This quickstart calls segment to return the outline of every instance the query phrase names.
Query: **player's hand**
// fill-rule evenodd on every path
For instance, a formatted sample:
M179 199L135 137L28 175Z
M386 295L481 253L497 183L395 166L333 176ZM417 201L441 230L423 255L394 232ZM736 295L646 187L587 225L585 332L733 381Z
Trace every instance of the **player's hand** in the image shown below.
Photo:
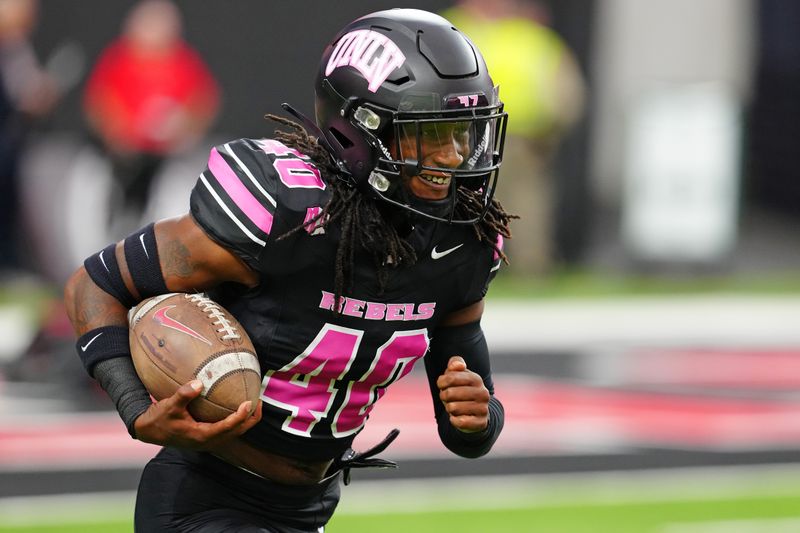
M490 394L479 375L469 370L463 358L459 356L453 356L449 360L446 370L437 380L437 385L440 391L439 396L448 413L451 425L463 432L476 432L484 430L488 426Z
M202 392L202 382L195 380L181 386L172 396L152 404L134 423L134 427L137 439L149 443L198 450L211 450L244 433L261 419L261 400L252 415L248 415L251 405L250 401L243 402L236 411L221 421L213 423L197 422L187 410L188 404Z

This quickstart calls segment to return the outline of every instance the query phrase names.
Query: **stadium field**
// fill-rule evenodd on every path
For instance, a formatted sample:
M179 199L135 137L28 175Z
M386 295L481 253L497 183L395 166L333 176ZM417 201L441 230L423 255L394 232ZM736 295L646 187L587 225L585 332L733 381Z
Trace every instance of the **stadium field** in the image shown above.
M339 512L326 529L327 533L362 533L437 532L479 533L494 532L635 533L642 532L675 533L771 533L800 531L800 478L794 465L781 473L780 469L718 472L711 469L699 469L695 472L652 476L640 473L569 478L540 476L536 479L470 478L457 481L404 481L397 483L364 483L362 487L350 486ZM0 504L0 533L112 533L132 531L131 514L132 494L71 497L18 498Z

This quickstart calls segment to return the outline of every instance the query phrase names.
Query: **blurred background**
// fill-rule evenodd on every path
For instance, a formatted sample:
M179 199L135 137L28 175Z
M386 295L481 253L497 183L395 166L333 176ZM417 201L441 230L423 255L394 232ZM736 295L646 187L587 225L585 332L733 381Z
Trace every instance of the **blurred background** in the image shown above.
M507 248L512 263L502 269L490 292L483 324L493 351L496 389L509 414L505 431L491 456L474 462L449 457L438 443L423 377L415 372L385 396L358 442L368 445L397 425L403 433L387 455L401 459L398 472L356 473L330 531L407 530L438 531L800 531L800 327L800 150L795 149L800 121L800 4L792 0L613 0L309 1L204 1L0 0L0 530L53 530L92 517L129 531L133 492L152 447L130 440L106 398L81 371L60 298L62 284L86 256L154 219L181 214L212 145L237 137L269 137L274 127L262 117L286 102L313 116L313 83L322 49L340 28L361 14L389 7L418 7L444 14L482 49L510 116L506 153L497 195L508 210L520 215Z

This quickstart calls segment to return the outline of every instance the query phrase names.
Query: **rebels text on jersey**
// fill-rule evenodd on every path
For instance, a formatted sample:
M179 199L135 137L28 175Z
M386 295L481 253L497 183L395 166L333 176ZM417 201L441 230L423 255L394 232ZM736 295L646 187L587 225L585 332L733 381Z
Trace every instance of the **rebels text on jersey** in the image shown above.
M501 261L492 248L478 241L471 227L453 226L420 218L408 239L417 252L417 264L392 271L383 292L379 287L372 256L357 251L352 282L340 302L340 313L334 313L335 256L339 237L337 224L324 228L314 225L280 238L319 213L330 197L330 190L308 157L272 139L241 139L212 149L207 169L202 173L191 195L191 215L211 238L234 252L261 275L259 286L249 291L239 286L221 286L211 295L237 317L255 344L263 371L263 420L244 436L248 441L277 453L307 459L328 459L340 455L349 445L388 386L409 373L415 362L424 356L441 317L481 300Z

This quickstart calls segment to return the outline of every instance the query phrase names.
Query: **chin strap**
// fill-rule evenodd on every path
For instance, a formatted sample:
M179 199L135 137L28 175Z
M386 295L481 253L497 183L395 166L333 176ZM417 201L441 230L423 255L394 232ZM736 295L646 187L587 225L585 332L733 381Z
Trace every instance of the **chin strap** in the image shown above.
M397 463L393 461L374 457L376 455L384 451L396 438L399 434L399 429L393 429L383 440L376 445L363 452L357 452L353 449L349 449L344 452L340 458L334 460L328 470L326 479L342 470L343 473L343 483L348 486L350 482L350 470L353 468L397 468Z

